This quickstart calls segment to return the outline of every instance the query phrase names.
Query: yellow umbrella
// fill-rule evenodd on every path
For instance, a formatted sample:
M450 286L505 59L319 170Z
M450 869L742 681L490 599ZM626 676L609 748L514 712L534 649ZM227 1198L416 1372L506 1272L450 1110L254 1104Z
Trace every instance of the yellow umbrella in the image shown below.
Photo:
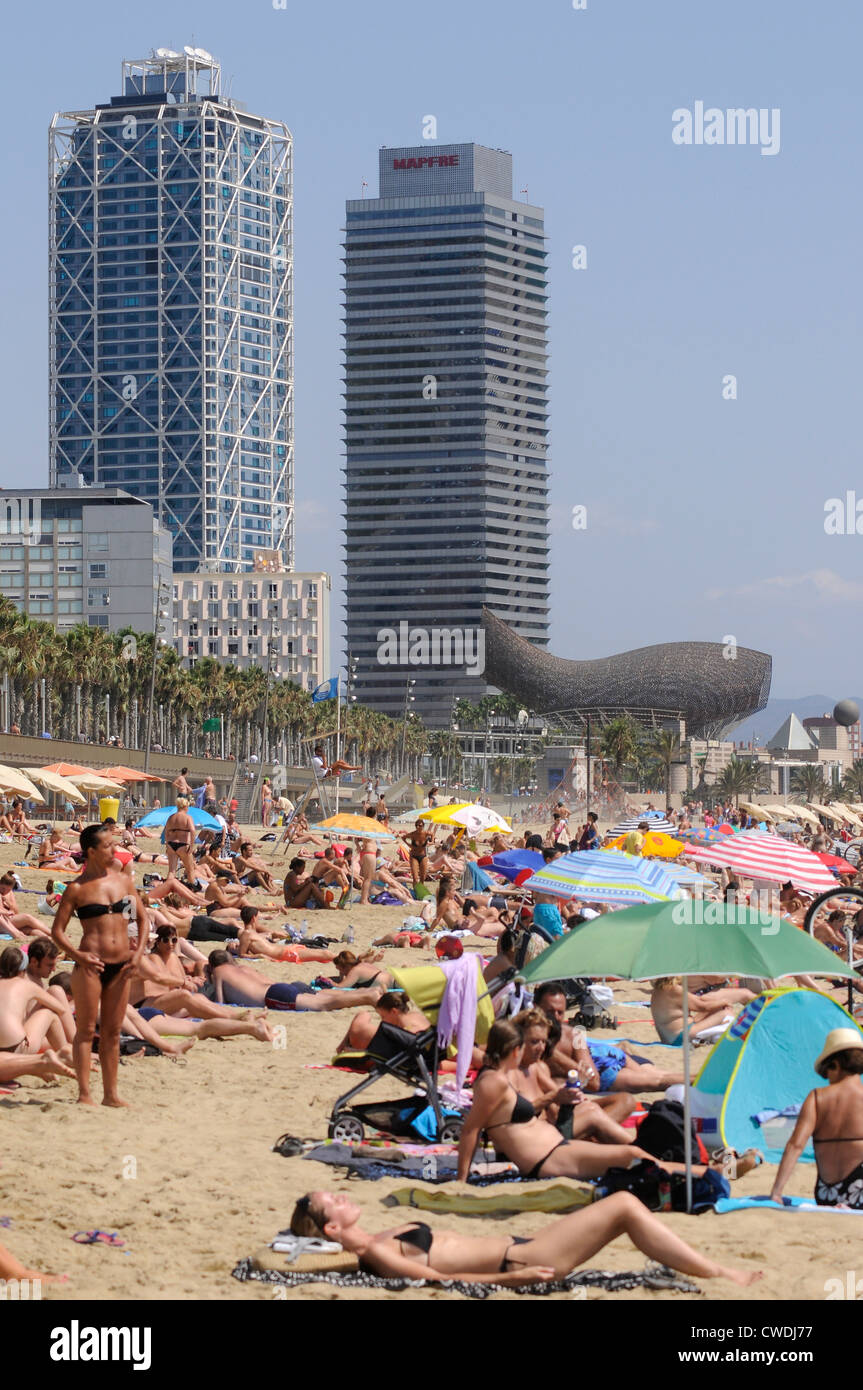
M673 859L679 856L685 849L684 843L664 833L658 832L641 832L641 837L644 841L640 851L642 857L657 857L667 859ZM611 842L604 849L625 850L625 842L630 838L626 834Z
M86 804L86 799L71 781L57 774L38 768L25 768L24 772L33 782L64 796L67 800L75 804Z
M0 789L7 791L12 791L38 802L44 803L45 799L31 780L20 771L4 765L0 765Z
M505 834L512 834L512 828L505 820L489 809L480 805L471 803L443 806L421 813L421 817L426 823L449 825L467 831L472 835L497 832Z

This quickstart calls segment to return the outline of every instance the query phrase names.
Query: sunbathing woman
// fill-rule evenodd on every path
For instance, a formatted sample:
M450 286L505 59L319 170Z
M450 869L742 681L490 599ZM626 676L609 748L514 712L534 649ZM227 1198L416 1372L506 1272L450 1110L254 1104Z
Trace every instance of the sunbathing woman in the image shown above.
M360 905L369 905L373 889L389 892L403 903L413 902L411 895L398 881L387 867L387 862L373 841L367 840L362 842L359 867L362 886Z
M72 983L76 1014L75 1065L79 1087L79 1103L93 1105L88 1084L93 1040L99 1022L99 1055L104 1088L103 1104L114 1108L125 1105L118 1095L119 1035L128 999L131 980L146 947L148 933L142 929L135 952L130 947L129 923L134 916L146 923L146 910L129 876L116 870L113 836L100 825L91 825L81 833L81 846L85 856L85 868L80 880L66 888L53 923L52 939L75 964ZM83 932L79 948L74 948L65 930L74 913L81 919Z
M486 1051L486 1067L475 1083L473 1105L466 1119L459 1147L458 1181L466 1181L481 1132L487 1130L501 1153L518 1167L522 1175L533 1179L562 1176L584 1180L601 1176L612 1167L628 1167L636 1160L643 1159L655 1164L655 1158L634 1144L609 1141L598 1132L599 1143L563 1139L555 1127L535 1114L533 1105L518 1093L515 1079L522 1063L524 1047L521 1030L511 1022L495 1023L489 1035ZM684 1165L666 1163L659 1165L671 1171L685 1172ZM692 1171L701 1177L706 1169L695 1167Z
M260 1041L272 1043L275 1036L267 1024L265 1015L260 1015L250 1020L240 1018L188 1019L166 1014L153 1008L136 1009L129 1005L124 1020L124 1031L147 1042L169 1056L182 1055L194 1046L196 1040L242 1036L250 1036ZM169 1038L180 1035L185 1041L172 1043Z
M362 988L376 984L385 991L391 990L395 983L390 973L379 965L383 957L374 951L370 951L359 957L349 950L345 950L336 955L333 960L337 974L336 987L343 989Z
M425 1222L411 1221L372 1236L359 1225L363 1213L348 1196L321 1192L310 1193L296 1204L290 1228L297 1236L332 1240L359 1257L360 1269L382 1277L429 1281L460 1280L511 1287L548 1282L566 1277L618 1237L626 1234L640 1252L666 1266L696 1278L725 1278L740 1286L748 1286L761 1277L761 1273L734 1269L705 1258L674 1234L631 1193L617 1193L548 1225L533 1238L493 1235L478 1237L434 1230Z
M569 1139L593 1138L606 1143L631 1144L636 1134L623 1128L609 1111L599 1106L580 1089L561 1084L552 1077L546 1058L551 1024L546 1015L537 1009L530 1009L511 1019L512 1023L521 1030L524 1042L522 1061L512 1079L516 1091L532 1103L535 1114L552 1124ZM629 1112L636 1107L628 1098L623 1098L624 1109Z
M364 1053L383 1022L413 1034L421 1034L430 1027L429 1021L424 1014L412 1007L408 996L401 991L389 991L382 996L374 1006L375 1013L363 1011L354 1018L348 1031L337 1047L336 1053L359 1051Z
M817 1205L863 1209L863 1086L860 1079L863 1068L863 1037L852 1027L829 1032L823 1051L815 1061L815 1072L828 1082L828 1087L811 1091L805 1100L793 1132L785 1148L771 1193L773 1201L781 1202L784 1188L811 1137L815 1149L817 1173L815 1196Z
M24 940L30 937L50 937L50 930L41 923L37 917L29 913L19 911L14 890L16 882L14 875L8 872L0 876L0 935L7 934L18 940Z
M280 963L301 964L310 962L315 963L332 964L335 956L329 951L310 948L287 940L283 935L281 940L274 940L257 928L259 909L245 906L241 909L242 927L239 936L237 958L266 958Z
M425 828L425 824L422 819L418 819L412 832L402 832L408 843L409 849L411 878L415 886L425 882L429 874L428 852L432 837L432 832Z
M24 962L23 953L16 947L7 947L0 956L0 1054L17 1055L38 1054L46 1043L65 1062L71 1061L72 1052L66 1038L63 1023L68 1014L68 1006L21 972Z
M71 857L71 847L65 844L60 831L55 828L50 831L48 837L42 840L39 847L38 856L38 868L61 869L77 873L80 867L80 863Z

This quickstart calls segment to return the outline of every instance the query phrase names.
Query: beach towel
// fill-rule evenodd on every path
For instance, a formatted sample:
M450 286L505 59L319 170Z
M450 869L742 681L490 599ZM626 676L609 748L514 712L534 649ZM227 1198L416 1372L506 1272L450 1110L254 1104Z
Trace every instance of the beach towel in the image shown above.
M526 1285L504 1290L501 1285L479 1284L462 1281L444 1281L431 1284L427 1281L386 1278L362 1272L311 1271L307 1272L256 1269L252 1258L241 1260L232 1272L232 1276L242 1282L252 1281L296 1288L314 1282L321 1282L346 1288L381 1289L396 1292L412 1289L432 1288L483 1301L498 1292L513 1292L537 1297L557 1293L573 1293L576 1289L600 1288L611 1292L630 1291L640 1287L686 1293L701 1293L700 1287L662 1266L647 1266L644 1271L613 1273L595 1270L584 1270L552 1283Z
M502 1193L458 1193L438 1190L430 1192L418 1187L399 1188L384 1199L384 1205L410 1207L431 1212L458 1214L481 1217L530 1212L554 1213L563 1214L593 1203L596 1191L591 1188L579 1188L563 1183L557 1183L552 1186L539 1190L523 1190L509 1187Z
M477 976L480 968L477 956L468 955L441 965L447 980L438 1015L438 1043L444 1051L456 1036L457 1053L456 1084L459 1090L463 1085L470 1066L476 1028L477 1006Z
M468 861L467 868L470 883L469 887L471 892L486 892L494 890L494 884L490 877L473 861Z
M829 1213L858 1216L863 1215L863 1211L853 1209L817 1205L813 1199L794 1197L784 1197L781 1203L773 1202L769 1197L734 1198L722 1198L715 1203L716 1214L724 1214L734 1211L759 1208L780 1211L792 1211L798 1213Z
M305 1159L345 1168L349 1174L359 1176L368 1181L377 1181L387 1176L426 1182L436 1185L457 1181L457 1155L411 1154L396 1160L392 1154L375 1157L356 1154L350 1146L336 1143L318 1144L304 1155ZM468 1184L487 1185L495 1182L522 1181L515 1164L491 1161L472 1164Z

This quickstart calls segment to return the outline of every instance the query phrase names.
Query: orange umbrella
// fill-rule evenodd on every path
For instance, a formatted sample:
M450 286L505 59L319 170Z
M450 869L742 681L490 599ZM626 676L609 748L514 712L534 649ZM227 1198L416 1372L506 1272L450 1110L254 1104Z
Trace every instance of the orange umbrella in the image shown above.
M167 779L119 765L101 770L104 776L118 782L162 782Z
M93 769L85 766L61 762L53 765L46 765L45 770L66 778L73 776L95 773Z
M641 832L644 843L640 852L643 857L675 858L686 848L682 842L664 833L656 832ZM623 850L628 836L622 836L612 842L604 848Z

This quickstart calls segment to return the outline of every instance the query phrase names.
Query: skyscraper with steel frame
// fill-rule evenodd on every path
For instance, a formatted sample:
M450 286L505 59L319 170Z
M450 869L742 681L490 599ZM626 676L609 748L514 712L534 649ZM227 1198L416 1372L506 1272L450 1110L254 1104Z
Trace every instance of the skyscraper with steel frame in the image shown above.
M548 627L546 253L542 210L513 200L512 155L473 144L426 146L380 151L380 198L348 201L345 247L345 347L347 648L357 664L355 689L358 699L397 718L406 714L412 690L416 709L430 725L448 725L454 696L478 701L490 688L477 669L457 664L461 634L480 631L484 604L540 648L546 645Z
M93 109L55 115L50 132L50 445L52 486L74 474L95 487L119 486L149 501L174 537L174 569L249 570L255 549L279 549L289 569L293 562L292 136L286 125L251 114L220 92L221 66L201 48L178 53L160 48L150 58L122 63L122 94Z

